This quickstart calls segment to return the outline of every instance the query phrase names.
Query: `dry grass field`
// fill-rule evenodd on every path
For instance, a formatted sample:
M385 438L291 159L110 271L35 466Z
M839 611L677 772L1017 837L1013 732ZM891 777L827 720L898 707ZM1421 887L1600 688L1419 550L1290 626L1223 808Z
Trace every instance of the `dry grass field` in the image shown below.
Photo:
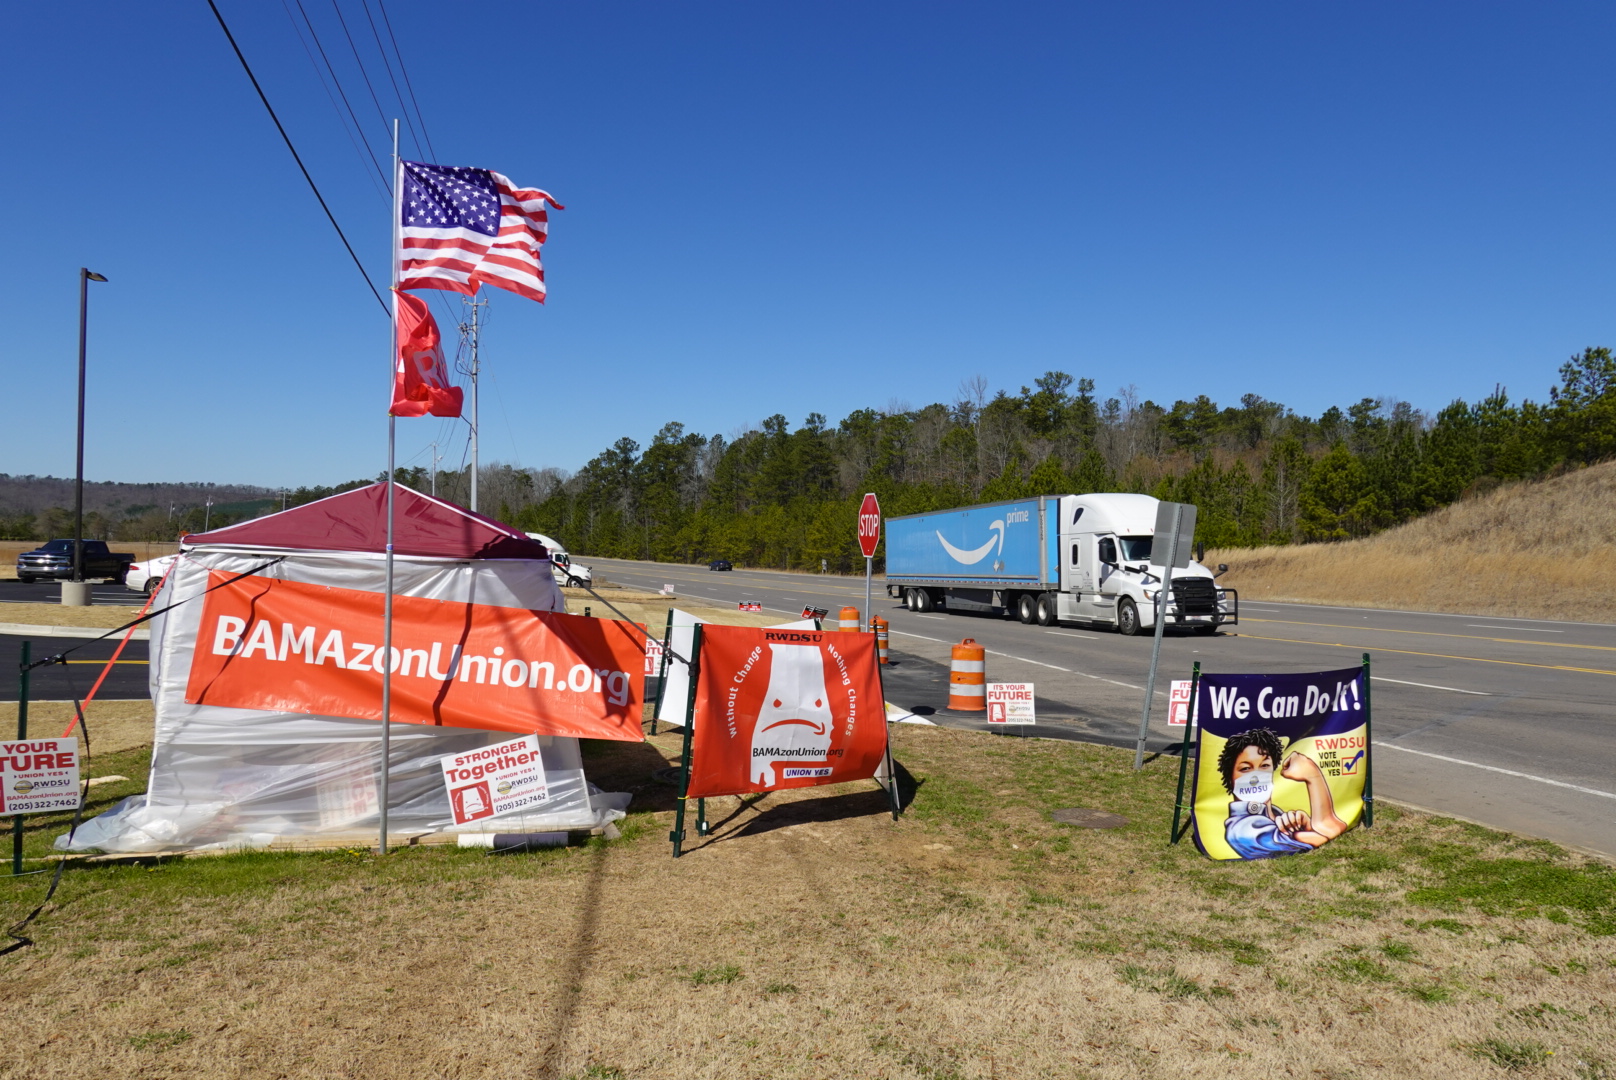
M1616 461L1543 481L1509 485L1450 506L1402 526L1366 539L1332 544L1208 551L1207 563L1227 562L1231 570L1222 580L1239 590L1242 600L1292 601L1486 615L1601 622L1616 620Z
M636 793L622 840L508 857L449 849L197 858L163 864L76 866L30 933L35 944L0 958L0 1076L486 1078L905 1078L939 1080L1039 1077L1611 1078L1616 1075L1616 873L1549 846L1385 806L1378 822L1308 856L1248 864L1210 864L1186 844L1166 845L1176 766L1161 759L1134 775L1129 754L1104 747L902 726L893 731L908 807L895 824L873 783L710 802L715 835L691 840L684 859L668 857L673 789L651 777L678 749L673 736L641 744L586 744L586 766L603 787ZM1053 808L1100 807L1130 819L1114 832L1052 823ZM145 749L98 753L91 773L144 777ZM9 919L32 909L45 888L40 877L0 885ZM40 857L63 820L29 819L29 855ZM97 809L141 787L139 780L92 789Z

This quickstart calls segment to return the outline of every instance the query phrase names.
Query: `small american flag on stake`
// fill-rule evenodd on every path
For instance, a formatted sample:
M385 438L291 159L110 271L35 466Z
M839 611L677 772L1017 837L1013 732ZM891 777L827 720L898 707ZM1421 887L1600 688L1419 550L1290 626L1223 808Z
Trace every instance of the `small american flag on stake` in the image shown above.
M503 289L542 303L545 299L544 277L539 251L547 236L547 204L564 208L543 190L518 188L503 175L484 169L438 166L404 160L402 167L400 289L434 288L475 295L480 284Z

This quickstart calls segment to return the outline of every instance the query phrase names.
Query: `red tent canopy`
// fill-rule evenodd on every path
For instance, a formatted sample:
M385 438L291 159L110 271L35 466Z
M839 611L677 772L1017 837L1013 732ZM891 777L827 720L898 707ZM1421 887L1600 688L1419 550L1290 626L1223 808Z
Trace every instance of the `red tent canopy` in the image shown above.
M183 537L182 544L192 546L386 553L386 483L379 483L333 496L241 524ZM462 559L548 559L547 548L507 525L395 483L394 550L396 555Z

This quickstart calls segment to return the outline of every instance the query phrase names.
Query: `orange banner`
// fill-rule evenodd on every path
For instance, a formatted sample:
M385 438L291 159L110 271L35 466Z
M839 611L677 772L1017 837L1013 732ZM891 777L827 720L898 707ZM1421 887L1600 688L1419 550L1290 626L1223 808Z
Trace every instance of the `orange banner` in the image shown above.
M873 777L887 750L887 730L874 635L708 625L702 627L688 797L702 797L828 784Z
M559 736L641 741L645 634L631 624L550 612L395 596L394 608L390 715L393 721ZM379 720L383 660L383 594L260 578L244 578L207 594L186 693L187 703ZM227 579L225 574L210 572L211 587Z

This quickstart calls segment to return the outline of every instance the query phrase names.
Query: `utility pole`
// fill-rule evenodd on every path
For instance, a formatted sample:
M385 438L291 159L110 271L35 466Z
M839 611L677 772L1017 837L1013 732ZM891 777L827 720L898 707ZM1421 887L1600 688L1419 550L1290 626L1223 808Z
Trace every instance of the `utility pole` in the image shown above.
M474 513L478 511L479 459L479 417L478 388L480 365L479 347L480 343L480 309L487 306L488 300L463 297L463 303L471 309L469 320L459 326L463 341L469 343L471 391L470 449L471 474L470 479L470 508Z
M441 459L442 455L438 453L438 443L434 441L431 445L432 452L431 465L431 493L435 498L436 492L436 480L437 464Z
M203 532L209 531L209 527L211 512L211 507L213 503L211 496L207 496L205 503L205 511L204 528Z

